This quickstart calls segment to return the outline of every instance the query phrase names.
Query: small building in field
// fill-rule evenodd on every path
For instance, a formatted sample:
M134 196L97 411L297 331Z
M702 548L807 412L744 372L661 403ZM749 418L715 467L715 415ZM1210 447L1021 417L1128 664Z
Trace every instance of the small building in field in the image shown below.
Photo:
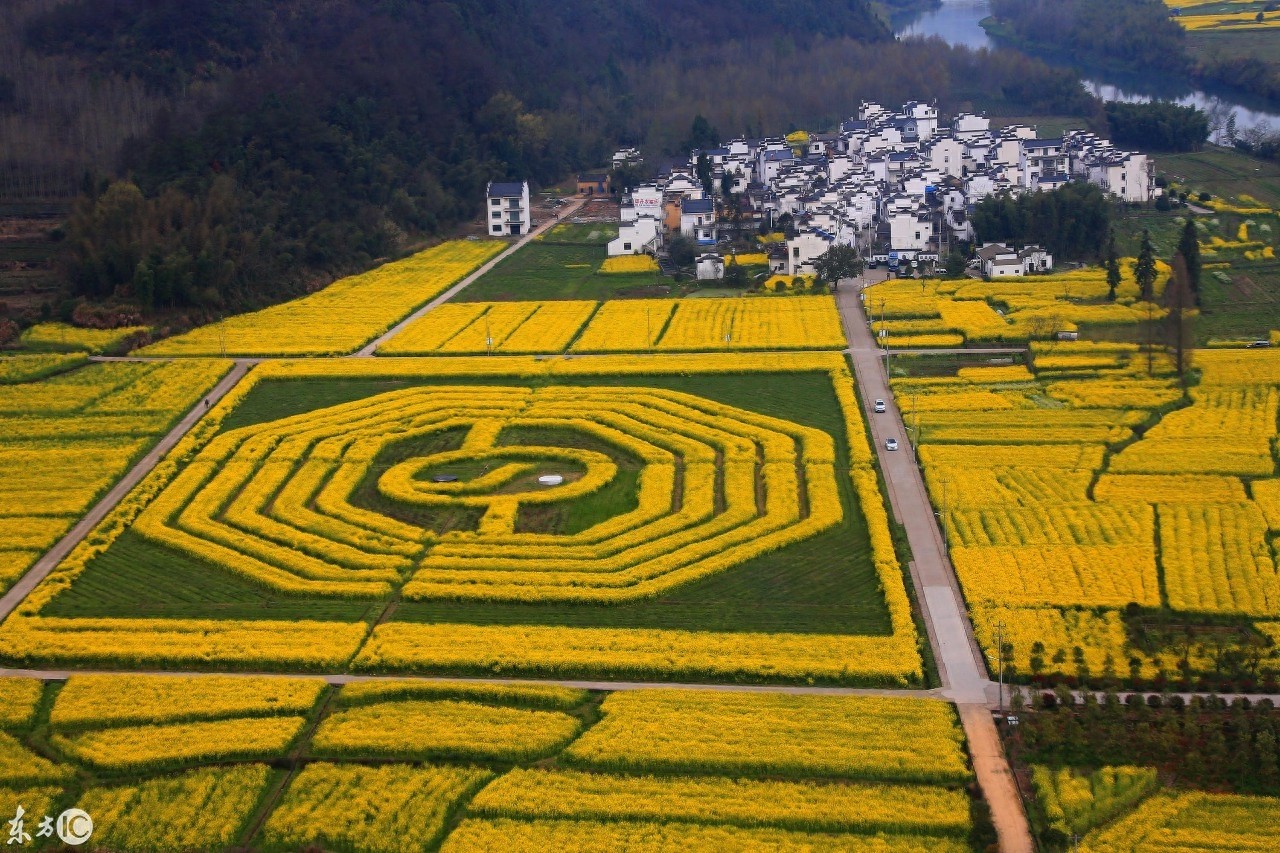
M708 253L699 256L696 260L696 276L699 281L715 280L724 279L725 261L719 253Z
M532 229L530 194L528 181L519 182L489 182L487 189L487 202L486 206L487 230L491 236L517 236L528 233Z
M609 177L605 174L594 174L582 174L577 176L577 195L590 197L609 194Z
M1053 256L1040 246L1030 245L1020 250L1015 249L1000 243L986 243L976 253L984 276L989 279L1021 276L1038 272L1047 272L1053 269Z
M659 220L645 215L631 222L622 223L619 228L619 236L608 243L607 252L609 257L638 254L655 254L662 248L664 241L664 232Z

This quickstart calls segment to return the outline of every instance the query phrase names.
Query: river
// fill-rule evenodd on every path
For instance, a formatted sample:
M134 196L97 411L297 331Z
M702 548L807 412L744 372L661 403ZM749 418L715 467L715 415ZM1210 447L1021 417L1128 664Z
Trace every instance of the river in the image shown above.
M1235 114L1238 131L1262 125L1280 130L1280 114L1246 105L1236 98L1212 94L1150 75L1119 74L1085 66L1082 70L1088 76L1084 81L1085 88L1096 96L1106 101L1146 102L1157 99L1195 106L1209 113L1214 130L1225 126L1227 115ZM943 0L941 7L920 14L898 27L897 34L902 37L937 37L951 44L975 48L997 48L997 44L978 23L990 15L990 0Z

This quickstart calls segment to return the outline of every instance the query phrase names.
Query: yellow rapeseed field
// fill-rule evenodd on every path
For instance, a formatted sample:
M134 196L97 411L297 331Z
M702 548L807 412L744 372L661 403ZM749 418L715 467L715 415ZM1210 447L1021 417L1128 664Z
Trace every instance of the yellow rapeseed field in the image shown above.
M149 770L200 762L281 757L300 732L305 722L303 717L277 717L223 720L174 724L118 727L67 735L55 734L49 739L58 749L91 766L109 770Z
M446 821L457 804L494 776L490 771L478 768L388 764L374 767L317 762L306 765L293 780L262 830L265 843L273 848L301 849L318 845L340 849L357 849L366 853L395 853L432 848L444 833Z
M162 777L133 784L93 787L87 790L76 803L77 807L89 813L94 821L94 843L106 849L140 851L223 849L234 845L251 817L272 774L267 765L251 764L240 766L203 768L173 777Z
M149 355L204 356L234 355L241 356L333 355L353 351L502 251L507 244L500 241L452 241L364 273L340 280L313 294L256 312L236 316L144 348L141 353Z
M265 363L255 368L25 601L0 629L0 651L12 660L109 665L125 662L176 667L216 660L230 666L333 670L348 663L366 670L578 672L589 669L653 677L731 677L745 670L779 677L908 686L923 679L915 630L848 365L839 354L741 354L737 353L579 359L504 358L313 360ZM366 622L42 616L41 611L126 529L199 554L262 584L347 597L377 598L412 574L408 595L426 598L457 595L574 600L592 597L597 567L616 558L588 535L575 542L544 541L511 532L505 510L483 528L492 541L480 548L466 537L442 538L347 502L341 490L364 474L376 448L314 412L291 420L301 427L336 430L332 444L267 432L249 441L262 426L217 435L223 418L265 380L310 378L380 378L421 387L428 379L503 378L507 385L444 385L432 393L446 423L458 405L470 405L471 437L488 448L512 413L583 429L645 461L638 507L597 529L631 550L643 572L663 583L730 568L754 552L781 546L840 519L836 478L849 475L871 534L872 561L893 629L886 635L834 635L388 622L369 635ZM825 372L846 421L850 471L837 471L831 438L821 432L686 395L549 385L535 394L529 388L560 377L735 374L754 372ZM712 521L719 532L704 538L681 531L705 508L717 454L724 458L726 504ZM675 452L685 458L684 516L671 511ZM381 441L388 440L366 402L345 409ZM641 522L665 524L664 551L629 526ZM388 424L407 416L403 402L421 391L406 388L385 411ZM333 489L316 492L339 453L350 453L350 464L337 467ZM757 459L765 488L762 505L751 482ZM808 489L809 515L797 521L800 488ZM476 583L460 584L453 565L466 565ZM433 563L419 566L429 544Z
M646 254L609 257L603 262L598 272L604 274L631 274L656 273L660 270L657 261L651 256Z
M578 767L627 772L754 774L949 783L965 781L969 774L953 707L946 704L894 698L833 697L722 693L693 696L685 690L653 690L610 694L602 707L603 719L565 750L563 761Z
M412 759L447 758L458 760L483 760L522 761L536 759L556 752L577 735L581 724L577 718L556 712L497 707L453 700L403 700L350 708L335 713L324 720L313 739L315 751L326 756L360 755Z
M72 675L59 693L50 714L51 726L62 728L139 723L181 722L243 716L306 714L315 706L326 685L322 680L239 676L208 676L192 677L137 675Z

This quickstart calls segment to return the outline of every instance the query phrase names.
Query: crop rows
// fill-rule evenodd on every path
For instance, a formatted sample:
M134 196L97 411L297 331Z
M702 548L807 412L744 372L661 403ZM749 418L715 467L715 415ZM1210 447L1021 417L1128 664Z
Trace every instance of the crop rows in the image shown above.
M189 356L261 355L272 356L341 354L354 350L503 250L507 244L500 241L451 241L358 275L342 279L311 295L255 312L235 316L144 348L142 355Z
M674 392L651 389L592 389L446 386L402 391L219 436L140 517L134 528L144 536L224 566L268 586L344 596L384 596L404 573L413 575L403 592L408 598L473 597L538 600L604 600L646 595L794 542L840 521L831 438L824 433ZM617 469L603 454L566 448L494 446L500 431L513 427L567 429L598 437L648 463L641 477L637 509L572 536L515 532L519 507L587 495L612 479ZM431 507L474 506L486 509L477 531L438 534L351 504L349 495L382 450L395 442L462 427L470 431L460 450L425 457L391 468L378 479L378 489L392 500ZM583 476L557 491L502 491L535 466L538 459L581 469ZM466 483L433 483L419 475L475 458L494 460L494 471ZM677 485L683 497L679 507L672 500ZM813 510L802 516L801 497Z
M0 590L4 589L60 538L89 507L161 433L228 369L228 362L197 361L168 364L116 363L93 364L39 380L40 371L15 384L0 384Z
M847 345L832 297L802 296L776 299L759 298L659 300L516 302L446 304L419 318L380 348L380 355L459 355L484 353L527 354L585 352L839 349Z
M1100 363L1114 358L1122 373L1141 361L1134 348L1111 344L1063 343L1036 345L1034 381L1008 385L1005 375L970 370L956 377L894 380L909 425L918 422L927 486L944 519L952 559L970 605L979 639L990 649L998 629L1014 649L1011 662L1021 674L1099 672L1154 678L1160 666L1159 654L1133 647L1120 615L1129 606L1271 620L1280 615L1280 575L1270 538L1280 524L1280 485L1273 455L1280 395L1276 356L1222 351L1199 354L1204 380L1178 408L1181 393L1170 378L1116 378ZM1197 648L1186 653L1191 669L1207 664L1209 652ZM1067 407L1043 407L1046 393ZM1136 438L1134 428L1155 421Z
M1115 302L1107 301L1108 288L1104 269L1096 268L1032 277L1020 281L924 280L889 280L864 291L873 331L887 347L933 348L958 346L968 342L1024 341L1051 338L1059 331L1074 330L1083 325L1130 325L1165 315L1164 308L1136 301L1139 291L1133 275L1133 259L1122 262L1122 282ZM1101 355L1068 355L1064 353L1048 356L1044 369L1107 368L1119 365L1120 359ZM1158 262L1159 274L1154 291L1160 295L1171 271L1168 265Z
M914 685L924 677L909 604L847 364L836 355L701 355L561 361L530 358L268 362L255 368L25 601L0 629L0 652L11 661L124 666L202 666L377 671L514 671L580 675L587 671L633 677L818 679L844 683ZM163 547L178 560L188 553L203 573L220 570L262 589L377 605L392 588L423 602L468 597L476 601L602 601L649 595L671 585L721 571L840 522L843 513L833 440L826 433L689 395L649 388L526 387L559 376L663 375L691 371L708 375L753 372L819 372L828 377L845 421L851 490L867 525L875 574L892 633L816 634L390 620L373 628L361 621L277 617L267 608L255 619L64 616L41 612L129 530L131 549ZM515 384L422 386L220 434L221 420L265 379L386 378L417 385L436 376L459 380L474 376L503 377ZM589 488L623 457L639 461L634 504L580 532L562 535L520 527L521 503L553 495L530 486L532 476L552 465L570 475L565 490ZM374 469L381 447L417 435L429 438L454 428L459 454L436 466L415 457ZM457 506L480 513L480 520L449 534L351 497L357 488L415 511ZM525 427L512 440L546 431L582 433L593 447L613 448L611 459L502 442L509 425ZM433 472L471 464L478 483L434 483ZM386 497L404 487L408 503Z
M76 718L76 729L52 721L48 742L58 760L37 757L26 745L43 737L27 722L14 736L0 735L0 809L12 815L21 804L32 821L73 804L93 815L95 844L123 853L178 849L224 849L245 845L271 853L314 846L368 853L444 848L455 850L491 849L502 831L504 849L538 839L548 847L725 843L735 848L927 851L972 850L968 765L954 709L940 701L664 690L608 694L566 691L556 699L576 703L556 711L526 709L521 704L545 689L535 685L483 685L474 702L445 697L458 684L413 681L423 698L401 699L409 682L347 684L320 711L315 736L295 742L254 740L253 726L294 720L291 716L242 717L248 706L229 704L207 689L183 711L201 723L120 726L112 705L140 698L163 714L162 698L194 683L169 676L72 676L53 703L97 715ZM234 698L270 692L259 677L210 678ZM89 739L121 745L123 758L112 763L82 747ZM283 689L291 695L304 688L328 689L321 680L294 680ZM196 748L225 728L222 750ZM541 760L554 754L562 760L558 767Z
M1180 793L1169 792L1156 794L1128 816L1085 838L1079 849L1091 853L1163 853L1173 851L1180 853L1207 850L1271 850L1280 832L1280 804L1272 798L1216 794L1198 792Z

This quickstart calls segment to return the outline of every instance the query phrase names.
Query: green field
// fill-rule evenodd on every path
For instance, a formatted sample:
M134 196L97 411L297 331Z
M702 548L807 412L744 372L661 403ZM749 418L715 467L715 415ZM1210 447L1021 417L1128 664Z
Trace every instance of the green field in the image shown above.
M1137 257L1141 243L1141 234L1145 230L1149 233L1157 258L1170 259L1176 251L1178 241L1184 221L1180 212L1165 212L1142 208L1130 210L1126 209L1117 212L1113 224L1116 239L1117 251L1120 257Z
M891 628L870 560L868 533L846 477L838 479L846 520L834 529L645 601L613 605L573 605L435 601L395 603L393 620L485 624L534 624L729 631L763 631L887 635ZM211 615L243 619L329 618L352 621L376 617L387 602L349 602L282 595L267 591L222 570L127 533L91 563L82 576L45 608L45 615L76 616L205 618ZM664 387L693 394L822 429L835 438L839 469L847 470L845 426L827 373L726 376L588 377L558 381L564 384ZM232 429L336 405L414 384L447 384L449 380L422 382L337 379L265 382L254 388L223 424ZM574 532L633 506L637 463L618 451L580 436L542 435L539 439L608 452L619 466L618 482L592 497L520 518L522 526L552 532ZM375 465L379 471L405 456L442 450L460 437L441 432L430 447L392 445ZM404 520L449 529L475 525L474 517L429 518L399 506ZM371 484L377 480L372 472L352 498L381 513L390 511ZM516 379L452 379L459 384L512 384ZM502 442L516 442L524 437L504 434Z
M605 243L617 236L617 225L612 223L566 223L551 230L541 239L532 241L463 291L455 300L464 302L580 299L599 300L631 296L655 297L667 295L671 281L657 273L632 275L600 275L598 270L606 258Z
M1063 136L1067 131L1072 130L1088 129L1088 120L1078 116L1062 116L1020 115L1009 116L993 115L991 119L992 128L1001 128L1013 125L1027 125L1036 127L1040 138L1053 138Z
M1179 154L1161 154L1154 157L1157 175L1163 173L1192 193L1191 202L1200 190L1230 200L1235 200L1242 192L1273 208L1280 207L1280 164L1258 159L1238 151L1207 144L1202 151Z

